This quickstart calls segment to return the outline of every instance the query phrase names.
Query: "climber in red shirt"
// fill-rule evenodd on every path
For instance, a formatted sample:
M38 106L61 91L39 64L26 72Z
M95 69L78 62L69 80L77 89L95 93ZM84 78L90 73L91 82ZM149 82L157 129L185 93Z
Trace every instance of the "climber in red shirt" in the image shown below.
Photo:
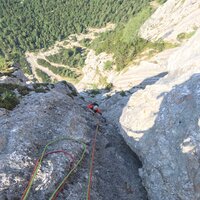
M99 110L99 105L96 103L91 103L89 104L88 104L87 108L88 108L95 112L96 113L98 113L102 115L102 113L100 109Z

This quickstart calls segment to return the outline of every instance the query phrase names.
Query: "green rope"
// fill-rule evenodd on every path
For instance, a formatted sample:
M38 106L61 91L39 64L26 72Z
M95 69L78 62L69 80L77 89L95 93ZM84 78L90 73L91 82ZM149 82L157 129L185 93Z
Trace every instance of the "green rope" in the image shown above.
M75 169L79 166L83 159L86 151L86 145L83 143L82 142L83 146L84 149L80 159L78 161L76 165L74 166L63 180L56 189L49 199L50 200L54 199L53 198L61 187L72 173Z
M72 173L79 165L83 159L86 151L86 146L83 142L70 138L63 137L63 138L58 139L50 142L45 146L41 156L39 160L38 166L37 166L33 175L30 181L29 185L23 198L23 200L26 200L30 191L31 188L33 184L34 178L35 178L40 167L46 151L49 145L56 143L62 140L69 140L83 145L83 149L84 149L80 159L78 161L76 165L74 166L63 180L56 189L51 196L49 200L52 200L55 195L60 188L67 179Z

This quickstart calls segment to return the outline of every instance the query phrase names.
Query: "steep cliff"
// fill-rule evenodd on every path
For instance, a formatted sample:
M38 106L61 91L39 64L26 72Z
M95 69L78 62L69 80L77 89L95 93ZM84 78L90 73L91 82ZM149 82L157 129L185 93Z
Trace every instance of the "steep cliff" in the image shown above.
M111 199L129 199L142 200L147 199L145 190L142 185L138 172L138 168L142 166L137 157L126 144L121 136L117 133L118 131L114 125L105 123L101 116L96 115L86 108L87 103L77 94L76 90L71 84L64 82L60 82L56 84L28 84L23 86L29 88L26 94L18 96L18 104L11 110L0 108L0 198L2 200L7 200L20 199L30 179L32 172L46 145L52 143L48 147L38 172L33 182L33 185L27 197L32 200L41 199L49 199L58 186L70 171L83 156L82 162L69 178L62 191L56 199L80 200L86 197L89 178L88 174L90 168L92 145L97 124L99 124L99 130L97 136L95 159L92 179L91 198L100 200ZM17 87L17 82L7 84L6 86L10 88ZM5 86L4 82L0 87Z
M200 103L199 99L200 79L200 69L199 65L200 59L200 48L198 44L200 41L200 30L198 30L194 36L185 44L179 48L168 58L167 67L169 74L160 80L152 86L148 86L143 90L138 91L131 96L124 110L120 119L121 128L121 132L129 146L134 150L143 162L143 167L140 171L141 178L142 177L150 199L157 199L162 200L173 199L196 200L200 198L200 186L199 182L200 178L200 168L199 164L200 152L199 143L200 139L199 118L199 109Z
M154 41L159 39L163 39L166 41L174 42L178 42L178 39L184 36L185 33L191 33L200 27L200 17L199 19L200 12L199 5L200 7L200 2L197 0L168 0L164 5L160 6L152 16L145 23L142 27L140 32L142 37L149 40L153 40Z
M162 40L180 44L175 48L167 49L153 56L144 56L148 51L142 53L135 63L130 65L124 70L120 72L106 70L105 61L113 61L113 56L103 53L96 55L91 49L86 60L86 65L83 69L84 78L76 87L80 89L91 88L100 83L104 87L109 81L113 84L114 91L99 90L97 95L89 96L90 91L83 92L85 99L98 101L103 111L103 116L107 118L107 123L103 122L101 116L97 116L86 109L87 102L80 96L72 85L65 82L54 84L27 84L27 79L17 70L9 78L5 75L0 75L0 82L15 85L13 90L19 101L13 111L0 109L0 195L0 199L16 199L20 198L27 184L36 160L41 155L42 151L47 143L60 138L62 140L50 147L48 151L63 150L71 153L77 162L83 151L83 145L64 139L68 137L86 143L87 149L83 163L65 186L63 192L59 194L58 199L80 200L86 196L90 155L96 124L100 121L100 128L97 140L92 192L92 199L111 199L143 200L147 199L158 200L200 200L200 194L200 132L199 128L200 104L200 45L200 20L200 12L198 0L169 0L160 7L142 27L140 31L141 37L153 41ZM66 174L70 171L72 163L71 159L63 154L53 154L46 156L35 180L29 198L33 199L48 199ZM16 85L25 86L27 91L22 95ZM139 173L146 189L147 195L141 183ZM123 138L118 134L119 130ZM127 147L127 143L132 150Z

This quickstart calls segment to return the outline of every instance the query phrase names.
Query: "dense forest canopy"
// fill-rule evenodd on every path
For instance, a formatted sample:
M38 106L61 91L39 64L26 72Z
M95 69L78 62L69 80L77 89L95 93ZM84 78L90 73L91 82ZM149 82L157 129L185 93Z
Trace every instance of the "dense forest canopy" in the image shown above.
M126 23L123 24L119 26L113 31L102 33L101 36L95 39L90 46L92 48L96 51L97 54L103 52L112 53L114 54L115 62L116 66L117 64L117 70L122 70L135 56L146 48L150 46L155 48L156 47L160 47L160 43L154 44L153 44L148 41L144 39L140 38L139 33L140 27L151 14L153 11L151 7L150 6L146 6Z
M88 27L100 27L109 22L117 23L126 21L147 4L151 0L1 0L0 7L0 52L3 56L7 56L11 58L17 58L27 50L32 50L46 48L53 44L55 41L64 39L69 35L73 33L85 32Z

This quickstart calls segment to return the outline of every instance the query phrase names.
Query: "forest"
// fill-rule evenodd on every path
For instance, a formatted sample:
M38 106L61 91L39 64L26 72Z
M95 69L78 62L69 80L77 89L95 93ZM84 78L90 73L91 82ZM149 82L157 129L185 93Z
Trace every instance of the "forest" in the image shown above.
M146 6L134 16L129 19L127 23L120 24L114 31L107 32L103 33L90 44L89 47L94 49L98 55L101 52L114 53L115 63L119 72L121 70L129 64L129 62L133 61L136 56L146 49L151 49L155 52L159 52L167 48L171 48L173 44L166 43L161 40L153 43L144 39L139 36L139 32L140 28L144 22L148 19L154 10L150 6ZM105 68L110 68L109 65L107 64L109 66L105 66Z
M17 60L23 63L24 68L27 68L26 64L22 58L25 51L34 51L43 48L47 48L52 45L56 41L62 40L73 33L86 32L87 27L100 27L109 22L117 23L117 24L125 22L132 16L133 16L151 0L83 0L14 0L10 1L6 0L1 0L0 9L0 54L7 59Z
M63 77L67 77L75 79L75 77L76 79L78 75L75 72L68 68L64 67L56 67L52 66L49 62L43 59L38 59L37 62L38 64L47 68L53 72L55 74L59 75ZM40 76L41 74L42 73L38 74Z
M76 68L80 67L80 68L84 66L85 61L87 54L87 52L80 47L75 47L70 49L66 49L64 48L60 49L60 52L46 57L48 61L59 64L66 65L72 68Z

